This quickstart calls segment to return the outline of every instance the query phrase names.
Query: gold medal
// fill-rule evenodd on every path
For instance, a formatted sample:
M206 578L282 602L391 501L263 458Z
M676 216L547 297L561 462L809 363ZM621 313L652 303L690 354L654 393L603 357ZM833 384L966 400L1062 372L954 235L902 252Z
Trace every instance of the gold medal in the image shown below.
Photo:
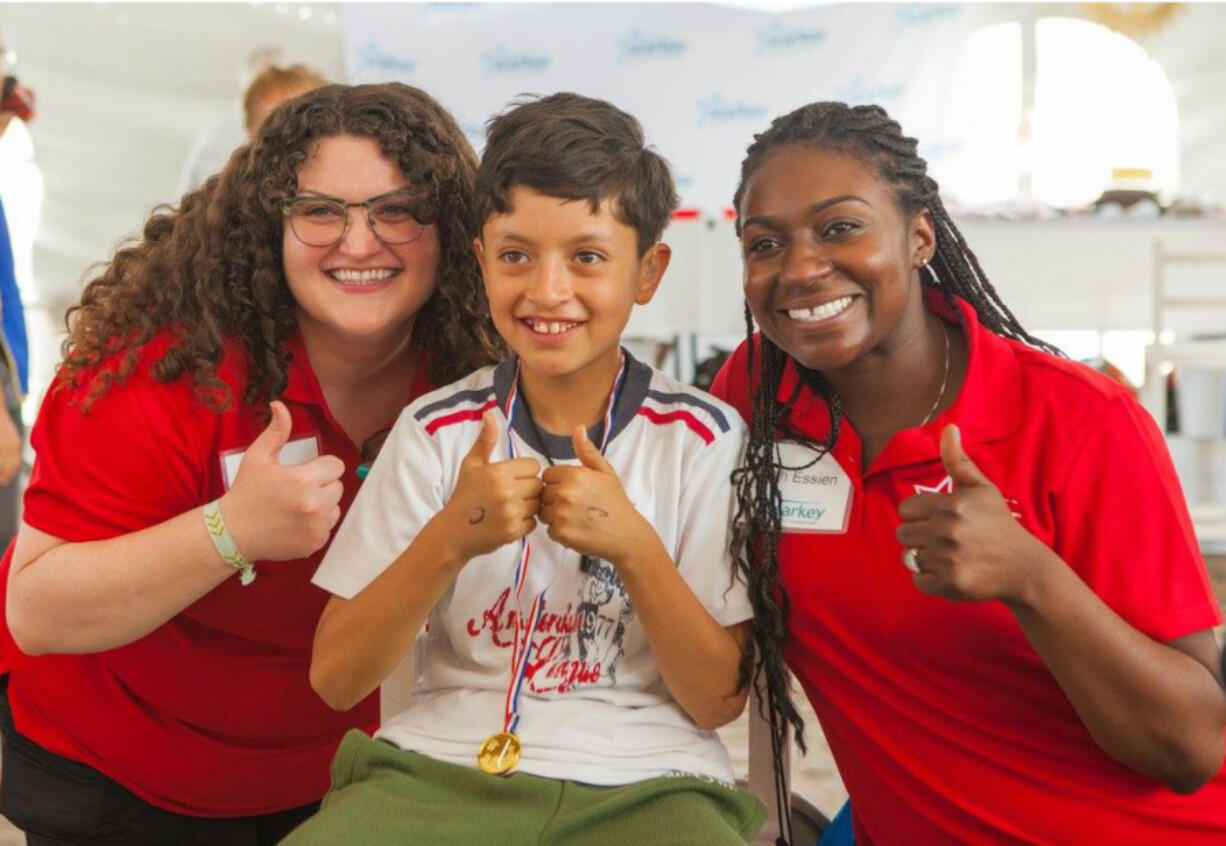
M506 775L516 766L520 759L522 747L518 738L514 733L504 731L490 736L482 745L478 751L477 758L479 769L486 774L495 775Z

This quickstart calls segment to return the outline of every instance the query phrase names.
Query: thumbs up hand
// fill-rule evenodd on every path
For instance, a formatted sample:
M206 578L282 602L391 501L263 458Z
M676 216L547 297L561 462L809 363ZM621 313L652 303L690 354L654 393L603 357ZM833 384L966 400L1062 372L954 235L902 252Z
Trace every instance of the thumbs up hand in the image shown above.
M581 465L560 465L548 467L542 477L544 483L540 520L548 526L548 534L553 540L584 555L600 558L619 566L633 555L661 542L655 530L630 501L616 472L589 438L583 426L577 426L572 435L574 451Z
M290 560L309 556L324 546L340 517L339 503L343 492L344 463L335 456L321 455L307 462L292 466L282 466L278 455L290 437L292 426L291 414L281 401L270 403L271 420L265 429L247 449L233 483L220 502L222 514L239 550L250 560Z
M922 493L907 498L897 507L901 523L896 531L906 566L913 571L914 582L921 591L957 601L1010 600L1024 595L1033 569L1027 565L1040 542L1017 522L1001 493L964 451L957 426L950 424L943 430L940 442L941 461L954 487L950 493Z
M481 429L472 447L461 463L455 489L440 515L449 525L448 535L463 560L493 551L528 534L535 526L541 495L540 464L534 459L525 457L495 462L489 458L499 439L499 426L491 410L482 417Z

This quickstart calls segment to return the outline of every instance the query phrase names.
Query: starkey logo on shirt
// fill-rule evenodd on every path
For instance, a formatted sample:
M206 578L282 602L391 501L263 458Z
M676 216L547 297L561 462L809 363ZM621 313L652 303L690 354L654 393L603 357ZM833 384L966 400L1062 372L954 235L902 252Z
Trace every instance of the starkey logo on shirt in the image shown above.
M782 504L781 519L800 526L806 526L817 527L823 514L825 513L825 509L815 504L795 500L783 499Z

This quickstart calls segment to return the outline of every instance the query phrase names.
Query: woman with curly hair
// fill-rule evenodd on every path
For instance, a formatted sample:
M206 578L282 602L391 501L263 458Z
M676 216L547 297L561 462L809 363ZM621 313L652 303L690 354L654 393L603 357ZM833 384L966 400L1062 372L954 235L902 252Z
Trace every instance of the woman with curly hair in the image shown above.
M8 555L7 624L19 651L10 649L0 810L28 833L30 843L273 843L312 811L328 784L328 762L346 729L378 725L376 697L336 714L311 691L308 674L312 636L328 594L309 583L335 524L352 500L379 442L408 400L500 357L473 255L475 155L451 116L417 88L388 85L323 87L281 106L220 173L174 208L155 211L139 240L118 250L70 312L64 358L31 437L37 454L19 535Z

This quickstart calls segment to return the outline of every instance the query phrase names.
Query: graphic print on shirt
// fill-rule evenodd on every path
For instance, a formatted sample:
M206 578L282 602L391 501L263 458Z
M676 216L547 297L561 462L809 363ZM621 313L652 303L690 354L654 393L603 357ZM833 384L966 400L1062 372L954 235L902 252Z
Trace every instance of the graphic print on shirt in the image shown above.
M609 685L615 685L617 669L625 653L625 636L634 615L633 607L613 564L593 558L594 564L578 585L576 602L567 602L562 611L552 610L546 595L540 621L533 639L533 652L529 657L525 674L527 689L536 694L566 693L578 686L596 685L606 678ZM465 628L472 638L488 637L491 644L502 650L510 650L514 641L516 621L520 615L508 587L502 590L492 604L477 617L470 618Z
M914 483L914 490L916 494L926 493L949 494L953 493L953 483L952 479L949 475L945 475L936 485L930 486Z
M608 675L612 684L616 685L616 670L625 652L624 636L634 612L631 601L626 592L619 575L613 565L601 559L589 559L594 563L579 589L579 605L580 627L577 638L579 658L584 661L595 661ZM616 599L620 606L614 618L611 605Z

